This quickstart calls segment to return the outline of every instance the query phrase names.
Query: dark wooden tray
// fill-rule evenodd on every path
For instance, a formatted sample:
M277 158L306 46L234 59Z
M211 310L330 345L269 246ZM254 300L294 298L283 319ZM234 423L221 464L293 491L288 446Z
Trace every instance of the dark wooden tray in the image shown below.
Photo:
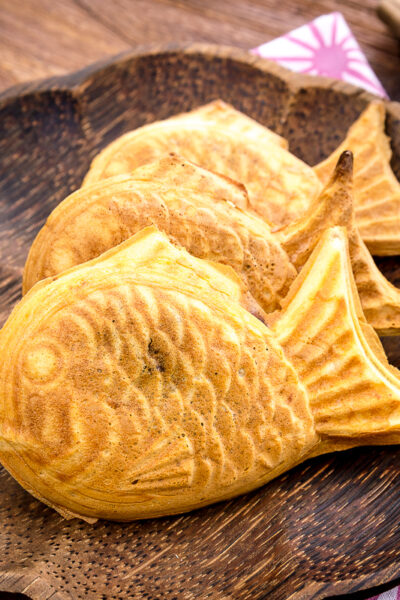
M364 589L400 576L400 451L397 447L359 449L311 460L252 494L182 516L124 524L100 522L92 526L76 520L66 521L27 494L4 470L0 470L0 592L22 592L34 600L88 599L243 600L290 600L319 599ZM20 295L21 271L31 242L51 210L70 192L78 187L96 151L130 128L183 111L220 97L289 138L291 151L313 164L333 150L372 96L351 86L317 78L294 75L276 65L232 49L199 45L187 45L125 54L72 75L13 88L0 96L0 323L4 321ZM400 104L387 103L387 129L392 138L394 171L400 176ZM385 273L400 284L400 259L381 259L379 263ZM384 341L392 363L400 366L400 341L393 339Z

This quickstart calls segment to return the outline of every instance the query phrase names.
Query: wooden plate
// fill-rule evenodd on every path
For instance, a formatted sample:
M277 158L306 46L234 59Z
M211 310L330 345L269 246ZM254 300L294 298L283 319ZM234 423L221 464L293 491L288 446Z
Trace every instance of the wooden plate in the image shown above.
M359 449L311 460L252 494L182 516L124 524L100 522L93 527L77 520L66 521L27 494L3 469L0 473L0 591L22 592L34 600L89 599L242 600L247 599L292 600L324 598L373 586L400 576L400 451L399 447ZM292 151L313 165L332 151L372 96L359 89L333 81L294 75L276 65L233 49L200 45L189 45L125 54L75 74L14 88L0 96L0 319L3 323L20 294L22 268L31 242L53 207L79 185L93 155L108 142L131 128L183 111L220 97L287 137ZM387 103L387 128L393 144L393 168L400 176L400 104ZM400 281L399 259L380 260L380 267L395 281ZM385 343L392 362L400 367L400 341L393 339Z

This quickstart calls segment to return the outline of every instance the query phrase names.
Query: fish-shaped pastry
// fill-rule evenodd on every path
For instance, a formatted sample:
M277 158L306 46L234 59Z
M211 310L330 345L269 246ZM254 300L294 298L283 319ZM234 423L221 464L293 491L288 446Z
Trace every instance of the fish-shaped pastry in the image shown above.
M361 236L374 255L394 255L400 253L400 185L390 166L391 152L389 140L385 134L385 108L383 102L372 102L352 126L342 144L325 160L312 169L289 152L283 142L265 127L221 101L217 101L194 111L146 126L126 134L110 144L94 159L83 185L91 184L112 175L131 173L135 168L172 151L206 168L228 176L243 183L249 191L250 208L274 227L280 227L296 220L306 212L329 179L341 153L347 149L355 154L355 202L356 220ZM199 114L206 118L200 133L186 131L193 121L197 120ZM238 128L242 126L242 132L238 136Z
M385 108L383 102L372 102L351 127L341 145L325 160L314 167L315 172L324 184L329 180L332 171L341 153L345 150L350 150L354 155L354 202L357 224L360 234L373 255L393 255L400 254L400 184L392 170L390 164L392 154L389 139L385 134Z
M344 153L331 181L302 218L286 228L273 232L265 221L244 210L249 204L247 193L242 185L201 168L177 156L171 156L139 168L130 176L116 176L94 185L84 187L71 195L54 210L32 245L25 268L23 286L25 293L37 281L95 257L124 240L146 226L154 225L167 234L173 242L180 244L196 257L217 261L230 266L239 274L265 312L271 312L279 307L296 275L327 227L338 225L347 227L349 233L352 264L362 303L368 321L380 334L398 334L400 330L400 290L391 285L378 270L354 225L352 203L352 164L350 155Z
M311 167L287 151L287 142L259 123L219 100L195 110L136 129L115 140L95 157L82 185L89 185L111 176L130 173L138 167L155 160L170 152L174 152L203 167L242 182L248 190L251 208L269 223L281 225L292 221L306 210L311 202L319 193L322 187L318 178Z
M171 240L183 246L196 257L214 260L230 266L240 275L264 310L269 312L278 308L296 275L296 270L279 241L274 239L267 224L256 216L237 207L247 207L248 199L246 191L241 185L212 173L176 156L172 156L138 169L133 176L117 176L100 183L82 188L67 198L53 211L32 245L24 271L23 286L24 293L37 281L95 257L126 239L146 226L155 225L169 236Z
M346 229L338 227L326 231L291 288L282 312L270 315L270 328L263 321L262 311L249 312L248 294L240 278L228 267L197 258L171 244L166 235L150 227L97 258L36 284L15 308L0 334L0 461L25 489L66 517L101 518L125 521L184 512L252 490L311 456L356 445L398 443L400 426L400 381L398 371L389 366L378 338L363 316L349 262Z

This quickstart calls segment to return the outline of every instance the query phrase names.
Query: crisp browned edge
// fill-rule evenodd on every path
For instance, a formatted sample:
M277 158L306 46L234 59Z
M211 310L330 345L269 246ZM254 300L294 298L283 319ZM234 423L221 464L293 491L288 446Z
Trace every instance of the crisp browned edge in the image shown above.
M262 58L257 55L234 47L203 43L188 43L140 46L135 49L120 53L94 63L70 74L35 80L13 86L0 93L0 107L5 104L10 105L15 100L32 93L39 94L57 90L67 90L78 100L88 84L94 79L100 78L105 71L117 65L120 67L135 59L152 55L181 53L187 55L200 54L211 57L225 58L254 67L267 74L273 74L285 82L292 93L283 114L287 115L297 90L304 88L331 88L350 97L363 97L366 102L383 99L360 88L345 82L318 76L295 73L272 61ZM325 583L312 580L301 590L290 595L287 600L318 600L348 593L356 587L358 592L365 591L367 595L369 588L390 583L390 579L400 578L400 562L395 564L374 574L369 574L355 579ZM387 111L400 120L400 102L383 100ZM30 579L29 573L27 576L14 583L12 590L6 590L15 593L23 593ZM88 130L83 128L86 136ZM284 116L282 123L286 120Z

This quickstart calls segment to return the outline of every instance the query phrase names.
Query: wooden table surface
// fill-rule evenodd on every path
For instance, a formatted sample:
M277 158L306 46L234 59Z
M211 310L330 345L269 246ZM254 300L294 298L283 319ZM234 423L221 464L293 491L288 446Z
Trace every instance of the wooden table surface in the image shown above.
M19 82L73 71L104 57L144 44L177 41L203 41L237 46L245 49L254 47L305 23L319 15L337 10L343 13L371 64L392 99L400 100L400 75L399 42L376 15L377 0L219 0L0 0L0 91Z

